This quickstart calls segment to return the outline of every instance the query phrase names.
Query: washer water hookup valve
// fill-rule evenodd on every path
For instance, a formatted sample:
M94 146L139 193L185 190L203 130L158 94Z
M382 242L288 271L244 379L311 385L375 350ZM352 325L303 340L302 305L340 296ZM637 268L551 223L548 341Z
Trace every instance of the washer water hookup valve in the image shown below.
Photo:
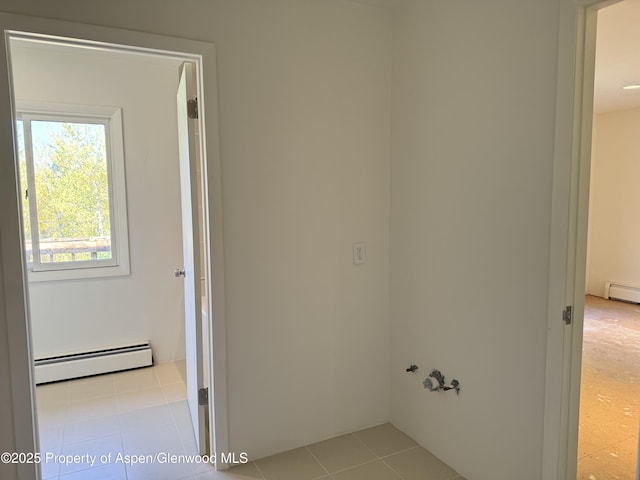
M440 371L434 369L429 375L423 382L423 386L430 391L445 391L454 389L459 396L460 390L459 381L454 379L448 384L445 382L445 378Z

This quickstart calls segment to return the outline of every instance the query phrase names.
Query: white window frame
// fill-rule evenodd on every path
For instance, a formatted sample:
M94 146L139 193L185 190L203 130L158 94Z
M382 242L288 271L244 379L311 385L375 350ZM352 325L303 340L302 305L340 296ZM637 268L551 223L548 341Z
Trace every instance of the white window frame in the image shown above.
M122 109L118 107L94 106L18 101L16 105L17 119L34 121L43 120L93 123L105 125L105 140L111 232L111 259L58 262L29 262L28 275L29 282L55 281L120 276L130 275L128 231L124 157ZM32 229L32 244L34 259L39 252L39 232ZM34 195L33 200L28 203L32 216L35 209L37 190L29 188L30 195ZM25 153L28 157L26 142L31 141L25 122L24 138L25 144ZM28 170L28 175L33 175L33 164ZM33 160L27 158L27 164ZM27 182L34 184L32 179Z

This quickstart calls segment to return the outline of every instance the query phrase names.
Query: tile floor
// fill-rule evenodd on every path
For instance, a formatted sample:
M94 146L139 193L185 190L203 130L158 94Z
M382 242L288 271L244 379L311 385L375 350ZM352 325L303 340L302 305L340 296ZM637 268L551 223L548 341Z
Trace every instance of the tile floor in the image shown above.
M183 363L166 363L147 368L39 386L37 396L41 446L43 479L70 480L256 480L464 480L457 473L390 424L380 425L247 463L223 472L216 472L212 466L194 463L127 463L121 461L124 455L138 456L164 452L179 455L196 454L196 447L186 402ZM52 458L53 455L87 455L96 455L95 464L84 458L67 465Z
M232 469L221 476L205 476L201 478L214 480L221 479L304 480L455 480L464 480L455 471L390 424L383 424L275 455Z
M638 435L640 415L640 383L638 379L640 372L640 306L587 295L585 303L585 312L579 431L578 470L577 480L635 480L638 449Z
M168 480L191 479L194 475L213 471L210 465L178 464L127 464L116 460L118 455L142 455L157 452L169 452L177 454L196 454L196 446L187 406L184 377L184 365L178 362L157 365L153 367L38 386L36 390L41 446L43 479L80 480L122 479L135 480L164 479ZM98 455L95 464L83 459L67 465L50 456L55 455L85 455ZM110 454L112 458L101 462L100 456Z

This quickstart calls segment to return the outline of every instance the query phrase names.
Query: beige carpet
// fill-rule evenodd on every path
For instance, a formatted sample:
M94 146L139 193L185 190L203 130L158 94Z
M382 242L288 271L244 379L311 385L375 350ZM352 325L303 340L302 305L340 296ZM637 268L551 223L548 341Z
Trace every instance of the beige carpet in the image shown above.
M580 417L580 425L577 480L636 480L640 403L640 305L608 300L587 295L585 312Z

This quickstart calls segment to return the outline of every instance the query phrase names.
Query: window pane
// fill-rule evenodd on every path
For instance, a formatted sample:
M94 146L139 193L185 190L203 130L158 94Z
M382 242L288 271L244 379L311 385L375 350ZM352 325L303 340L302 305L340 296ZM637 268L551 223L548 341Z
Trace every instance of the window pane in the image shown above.
M30 215L28 197L28 186L26 160L24 132L24 123L20 119L17 123L17 133L18 151L20 187L22 198L22 205L24 237L25 246L24 246L27 263L31 264L33 260L31 232Z
M105 141L106 134L104 125L51 121L32 120L31 124L40 253L41 263L80 261L112 259L108 176Z

